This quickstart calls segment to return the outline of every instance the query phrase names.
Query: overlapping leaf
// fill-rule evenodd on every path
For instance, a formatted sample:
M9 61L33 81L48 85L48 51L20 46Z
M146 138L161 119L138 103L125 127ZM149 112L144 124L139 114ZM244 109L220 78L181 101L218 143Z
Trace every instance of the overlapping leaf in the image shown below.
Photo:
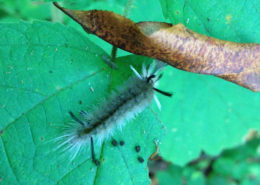
M90 11L71 10L60 7L56 2L56 6L80 24L88 33L92 33L107 41L115 46L135 54L144 55L162 60L177 68L187 71L204 74L211 74L222 78L255 91L260 91L260 45L256 44L245 44L219 40L199 34L190 30L181 24L174 25L158 22L141 22L136 24L129 19L109 11L88 10Z

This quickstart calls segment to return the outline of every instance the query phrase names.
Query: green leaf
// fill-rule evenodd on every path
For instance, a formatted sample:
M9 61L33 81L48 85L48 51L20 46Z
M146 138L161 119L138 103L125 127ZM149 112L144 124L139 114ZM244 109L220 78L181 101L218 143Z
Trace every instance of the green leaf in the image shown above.
M258 158L259 158L259 154L258 149L260 141L260 137L256 138L237 148L224 151L214 164L213 166L213 170L218 174L226 177L227 178L231 178L236 179L242 182L243 180L247 179L251 179L252 181L256 181L260 182L260 170Z
M192 159L196 158L202 150L212 155L215 155L225 148L232 147L241 144L244 136L250 128L256 129L260 130L260 118L259 114L260 100L260 94L252 92L220 79L208 76L188 73L173 69L167 69L167 75L164 75L160 88L166 90L171 90L175 92L173 97L170 102L167 100L162 100L163 107L160 116L168 130L167 138L166 136L161 147L161 153L166 159L178 164L183 165ZM260 5L259 1L238 1L226 0L210 1L204 0L200 1L194 0L166 0L164 1L160 0L165 17L170 19L173 24L180 22L197 32L222 39L243 42L255 42L260 43L260 26L259 15Z
M89 148L84 149L72 162L67 153L63 154L58 149L54 139L62 135L62 129L65 124L71 121L68 111L73 111L76 115L81 110L89 110L103 99L109 96L110 92L120 86L133 74L129 68L129 63L139 67L142 61L150 62L152 60L142 57L131 56L118 59L119 70L115 71L109 68L103 60L104 56L108 57L104 51L91 42L77 31L59 24L53 24L45 22L32 22L34 23L0 24L0 66L1 71L0 76L0 131L0 172L1 184L21 184L25 185L38 184L50 185L55 184L101 184L105 183L110 184L149 184L148 171L146 164L148 158L155 149L154 140L160 139L163 132L162 126L150 108L147 109L133 120L129 122L122 132L117 131L113 137L118 141L125 140L125 146L112 147L109 139L100 146L95 144L96 155L101 159L101 164L98 168L92 163ZM141 146L141 151L138 155L134 149L137 144ZM142 164L137 160L137 156L142 156L146 161Z
M168 167L167 170L163 171L158 171L160 172L156 173L156 177L157 177L160 183L160 185L166 185L175 184L177 185L182 184L183 178L182 176L183 170L182 168L177 166L172 165Z
M129 18L135 22L150 21L161 21L161 22L165 21L161 7L160 3L158 0L140 1L132 0L133 3L131 7L130 5L130 13L128 17Z
M8 19L12 20L17 19L17 20L21 19L25 20L40 19L50 19L51 17L51 4L49 3L37 2L33 2L30 0L8 1L10 0L0 0L0 11L4 11L4 15L2 17L0 13L0 19L6 19L7 16L11 18Z
M217 78L204 75L198 75L177 70L170 67L165 70L163 79L161 80L159 88L165 90L174 92L174 96L169 100L165 98L161 98L162 110L158 115L167 128L167 136L162 140L161 153L166 159L171 161L176 164L183 165L198 156L202 150L211 155L215 155L221 152L221 150L241 144L243 142L243 138L250 128L260 129L260 119L259 115L260 97L260 93L254 93L248 90L233 84Z
M160 183L160 185L181 184L189 184L187 185L195 184L204 185L202 184L217 185L234 185L259 184L260 180L259 153L257 150L259 146L259 136L256 137L242 145L238 147L231 149L225 150L217 157L212 157L204 155L192 162L183 167L178 166L173 164L169 166L166 170L157 172L156 176ZM168 163L165 162L157 166L163 166ZM201 165L204 163L205 165Z
M165 17L170 19L173 24L181 22L182 23L194 31L221 39L225 40L229 40L239 42L249 42L260 43L260 23L259 19L260 13L260 2L257 0L246 1L242 0L232 1L234 0L211 0L213 1L203 0L198 1L196 0L160 0L163 10Z
M202 185L206 184L205 182L205 178L203 175L203 173L188 166L185 167L185 169L175 165L171 165L165 170L167 171L159 171L156 175L160 183L160 185L170 185L174 184L179 185L179 184L196 185ZM188 170L188 174L187 172Z

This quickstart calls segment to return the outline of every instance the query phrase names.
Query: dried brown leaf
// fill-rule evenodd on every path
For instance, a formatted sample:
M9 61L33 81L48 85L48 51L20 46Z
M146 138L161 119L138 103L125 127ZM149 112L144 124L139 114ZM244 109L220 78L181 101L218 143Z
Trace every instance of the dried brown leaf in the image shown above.
M151 57L164 61L176 68L191 72L203 74L214 75L242 86L257 92L260 91L260 45L251 43L247 44L221 40L203 35L190 30L181 24L173 25L161 22L145 22L135 23L127 18L109 11L94 10L84 11L66 9L61 7L56 3L53 4L76 21L89 33L94 34L115 46L135 54Z

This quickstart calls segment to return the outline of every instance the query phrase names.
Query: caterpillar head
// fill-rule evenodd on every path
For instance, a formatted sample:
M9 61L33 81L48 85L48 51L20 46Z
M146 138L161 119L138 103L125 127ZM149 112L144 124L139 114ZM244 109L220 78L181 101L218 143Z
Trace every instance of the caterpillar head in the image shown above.
M153 88L153 90L163 95L170 97L172 96L172 93L169 93L156 88L157 83L162 77L162 73L159 74L159 73L167 64L164 63L159 61L155 61L157 62L154 62L147 67L143 64L142 67L142 74L138 73L136 69L132 66L129 67L133 70L133 71L137 77L138 78L142 80L146 81L146 83L152 84ZM154 95L154 98L159 109L161 109L161 106L159 101L156 95Z
M146 67L144 63L142 66L142 74L138 73L136 69L132 66L130 66L130 67L138 78L142 80L144 80L148 83L153 84L153 86L156 86L157 82L161 79L162 75L163 74L158 74L163 68L165 65L164 63L157 61L159 62L154 62L147 67Z

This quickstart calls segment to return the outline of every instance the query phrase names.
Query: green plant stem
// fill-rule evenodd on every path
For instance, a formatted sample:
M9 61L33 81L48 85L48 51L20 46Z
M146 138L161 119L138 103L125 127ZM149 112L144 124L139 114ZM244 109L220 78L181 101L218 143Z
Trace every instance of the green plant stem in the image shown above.
M124 9L123 16L127 17L128 16L134 0L128 0ZM116 57L117 51L117 47L113 46L111 53L111 58L112 62L114 62Z
M117 49L117 47L113 46L112 49L111 54L111 58L112 62L114 62L116 57Z
M63 13L54 6L51 6L51 16L52 22L56 22L63 23ZM62 1L60 4L62 5Z

